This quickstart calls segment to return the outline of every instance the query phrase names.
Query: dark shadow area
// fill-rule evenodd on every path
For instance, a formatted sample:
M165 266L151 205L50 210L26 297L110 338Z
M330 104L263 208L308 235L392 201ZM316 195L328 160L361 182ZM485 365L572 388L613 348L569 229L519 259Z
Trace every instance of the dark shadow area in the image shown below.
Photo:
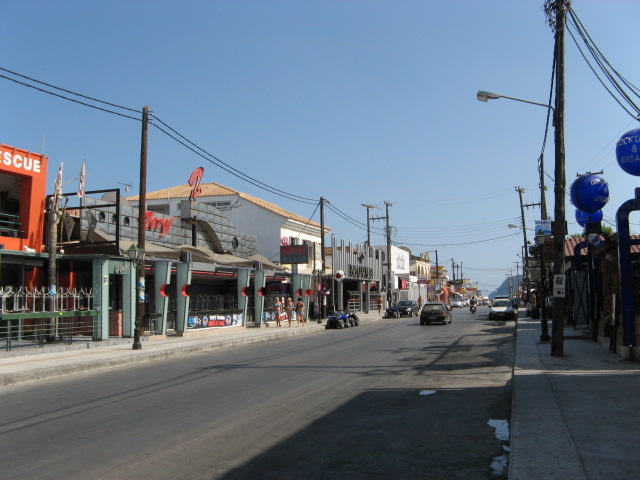
M494 479L507 477L495 474L491 467L493 458L504 454L503 445L509 444L496 438L494 429L487 424L490 419L510 419L511 383L503 387L439 390L432 394L422 395L420 390L371 390L365 392L309 425L309 427L255 457L248 463L223 475L222 479L367 479Z

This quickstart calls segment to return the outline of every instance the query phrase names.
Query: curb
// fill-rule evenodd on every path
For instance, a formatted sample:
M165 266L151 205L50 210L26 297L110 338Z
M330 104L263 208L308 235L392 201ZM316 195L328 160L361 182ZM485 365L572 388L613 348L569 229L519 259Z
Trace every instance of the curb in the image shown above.
M145 346L150 350L122 350L122 344L116 345L117 351L112 347L85 348L51 353L48 357L28 355L2 359L11 363L22 367L20 371L0 373L0 386L10 386L38 380L50 379L77 374L95 372L107 369L178 357L194 353L214 351L232 347L276 340L326 331L323 324L296 329L273 332L244 333L231 337L208 338L204 337L192 340L178 341L172 340L170 344L157 342L146 342ZM124 344L129 349L131 344Z

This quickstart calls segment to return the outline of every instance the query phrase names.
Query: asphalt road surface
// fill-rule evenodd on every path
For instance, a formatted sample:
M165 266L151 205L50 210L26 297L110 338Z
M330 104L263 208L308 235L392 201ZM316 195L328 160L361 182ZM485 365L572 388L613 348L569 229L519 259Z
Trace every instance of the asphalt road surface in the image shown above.
M466 309L454 309L453 324L420 326L417 317L374 321L344 330L328 330L312 335L185 356L164 361L0 389L0 479L157 479L503 479L509 439L505 426L510 417L512 368L514 359L514 324L487 320L488 309L482 306L474 316Z

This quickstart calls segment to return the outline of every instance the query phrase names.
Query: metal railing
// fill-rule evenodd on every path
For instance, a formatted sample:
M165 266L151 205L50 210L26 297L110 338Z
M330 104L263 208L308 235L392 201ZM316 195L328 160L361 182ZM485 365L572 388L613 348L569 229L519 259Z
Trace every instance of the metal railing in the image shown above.
M59 340L70 345L75 338L100 339L101 323L100 309L96 308L94 294L92 289L61 288L57 291L43 287L30 288L23 286L16 288L9 286L0 286L0 339L4 340L6 350L11 350L13 346L35 345L42 347L45 341Z
M45 287L29 289L28 287L21 286L16 289L11 286L0 286L0 315L11 313L24 313L49 312L49 313L74 310L93 310L94 298L93 289L76 289L64 288L54 291Z

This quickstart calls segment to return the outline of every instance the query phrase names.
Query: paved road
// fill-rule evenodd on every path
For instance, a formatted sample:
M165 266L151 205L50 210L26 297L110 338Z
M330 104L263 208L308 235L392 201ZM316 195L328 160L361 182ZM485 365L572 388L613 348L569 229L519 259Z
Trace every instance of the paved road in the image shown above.
M0 422L0 455L3 478L38 479L182 479L393 478L470 479L495 478L507 441L500 438L502 422L509 419L511 396L510 381L514 356L513 325L488 321L482 307L474 317L465 310L455 310L453 325L420 326L415 317L367 323L355 328L198 354L114 370L3 388L0 393L4 416Z

